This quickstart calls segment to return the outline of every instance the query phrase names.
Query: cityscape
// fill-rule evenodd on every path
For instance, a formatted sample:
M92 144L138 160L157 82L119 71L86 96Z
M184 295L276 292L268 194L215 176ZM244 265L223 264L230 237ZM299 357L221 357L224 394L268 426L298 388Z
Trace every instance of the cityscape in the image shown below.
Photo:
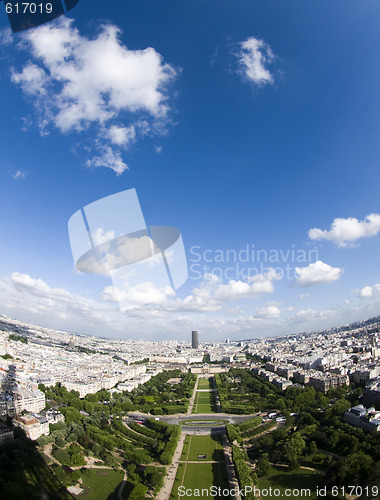
M46 0L27 2L0 0L0 230L0 500L179 500L184 499L251 500L380 500L380 147L380 37L378 0L179 0Z
M208 342L199 331L188 332L189 341L169 341L153 342L99 338L48 329L0 316L0 409L1 483L2 498L75 498L82 499L141 498L171 499L205 497L237 499L285 496L291 498L346 497L379 498L380 460L380 317L331 329L269 338Z

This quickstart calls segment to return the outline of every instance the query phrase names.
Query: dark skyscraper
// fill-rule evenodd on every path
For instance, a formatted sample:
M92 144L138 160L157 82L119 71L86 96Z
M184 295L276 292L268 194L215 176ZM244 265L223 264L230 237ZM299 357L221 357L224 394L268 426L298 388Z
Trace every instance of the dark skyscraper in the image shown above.
M198 349L199 343L198 335L198 331L192 331L192 348L194 349Z

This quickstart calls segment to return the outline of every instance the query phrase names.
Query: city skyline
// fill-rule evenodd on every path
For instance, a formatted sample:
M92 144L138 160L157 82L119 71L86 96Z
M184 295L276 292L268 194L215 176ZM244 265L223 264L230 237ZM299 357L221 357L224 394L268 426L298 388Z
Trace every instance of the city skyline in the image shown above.
M0 83L2 114L1 220L3 232L0 268L0 314L55 329L105 337L160 340L164 338L184 340L193 329L211 341L264 337L330 328L379 315L380 281L378 266L380 215L378 200L378 152L380 64L375 56L380 37L375 19L380 7L374 0L360 6L351 1L306 5L299 0L292 6L274 0L267 3L192 2L125 5L121 2L92 2L91 18L82 0L69 16L21 34L11 34L5 12L0 20L1 56ZM125 310L120 313L110 279L76 272L71 254L67 223L72 214L96 200L134 187L143 208L147 227L164 223L180 229L187 255L189 278L182 288L156 287L148 281L125 288Z

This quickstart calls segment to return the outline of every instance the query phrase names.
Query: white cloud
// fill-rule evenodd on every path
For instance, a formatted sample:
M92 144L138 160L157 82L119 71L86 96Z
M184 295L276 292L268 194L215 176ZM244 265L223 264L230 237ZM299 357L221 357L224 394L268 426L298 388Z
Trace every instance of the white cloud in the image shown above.
M311 317L316 315L318 313L314 310L315 309L309 308L304 310L300 310L296 313L296 317L300 318L307 317Z
M52 287L42 279L34 278L27 274L16 272L0 281L0 297L2 312L6 311L10 315L18 319L23 318L27 321L36 321L40 324L50 325L54 328L82 331L92 334L96 332L100 334L111 329L120 333L124 331L125 325L120 324L119 320L114 318L115 310L110 308L106 309L103 303L79 295L75 295L64 289Z
M13 179L18 180L24 180L28 172L20 170L16 170L12 175Z
M281 313L290 313L294 308L283 308L279 302L269 302L255 309L254 314L244 313L244 308L237 309L226 315L227 304L213 298L221 283L219 278L213 275L208 275L197 291L191 292L191 301L176 299L172 290L164 287L160 290L147 282L133 290L125 290L130 306L126 308L125 315L120 315L120 310L112 305L117 299L113 287L104 288L102 302L75 294L60 288L54 288L44 281L22 273L13 273L10 277L0 281L1 312L18 319L54 328L96 335L126 338L141 338L160 341L165 338L180 339L189 339L191 329L199 329L203 339L207 341L219 341L223 338L248 338L311 330L317 330L362 319L376 315L379 307L379 300L363 301L360 307L345 307L320 311L314 308L304 309L283 318ZM149 297L152 304L141 305Z
M190 294L183 299L177 298L175 292L168 286L159 288L148 282L136 285L130 285L128 276L119 282L122 286L105 288L102 295L103 300L117 302L123 311L136 316L136 306L149 305L160 305L160 311L173 313L183 311L198 313L214 312L221 310L225 304L249 298L256 298L263 294L271 293L275 290L271 281L278 278L273 272L266 275L258 275L252 284L233 280L224 285L218 276L211 274L206 274L199 287L195 287Z
M371 286L365 286L360 290L359 295L362 298L367 298L372 297L373 293L373 290Z
M23 36L22 43L17 46L29 51L34 60L27 62L21 70L12 69L12 81L21 87L26 94L33 97L42 131L52 124L63 133L86 130L93 125L96 135L95 146L100 152L86 164L90 166L105 166L112 169L119 175L127 168L117 147L127 147L137 139L137 131L140 136L157 134L163 131L168 120L169 104L169 92L168 87L177 74L174 68L163 61L162 57L152 46L141 50L129 50L120 40L120 30L112 24L103 24L97 36L90 38L82 35L69 18L63 17L56 21L27 32Z
M245 282L232 280L225 284L221 284L216 291L214 295L215 299L222 302L235 301L246 298L251 297L256 297L264 293L273 293L274 289L273 282L269 279L264 279L262 280L258 280L251 284Z
M26 117L21 117L22 125L21 129L23 132L27 132L30 128L32 126L33 122L32 118L29 116L24 116Z
M274 60L274 55L270 47L262 40L250 36L248 39L240 43L240 50L237 56L239 60L241 71L241 73L248 81L260 86L273 83L273 76L265 66Z
M335 268L321 261L317 261L314 263L312 263L305 267L300 268L298 267L295 268L296 272L296 285L303 287L319 284L328 283L338 280L341 276L344 270L340 268Z
M172 312L185 311L202 313L219 311L228 303L250 298L255 299L261 295L273 293L274 289L272 281L280 278L272 269L270 272L257 276L250 281L250 283L232 280L225 284L223 284L218 276L210 273L204 276L204 280L199 287L195 287L190 294L183 299L179 299L171 300L175 297L175 293L170 293L171 287L156 289L151 294L151 288L138 286L132 287L128 286L128 282L126 280L119 296L114 293L112 295L110 289L105 289L103 293L103 298L125 304L129 303L131 308L136 304L159 303L161 311ZM130 310L128 304L124 309L128 312Z
M39 279L35 279L27 274L20 273L14 272L11 276L9 280L16 289L21 290L27 291L31 294L40 297L49 297L49 299L53 300L57 299L62 300L69 300L73 297L70 293L63 289L56 288L54 289L48 286L43 280Z
M267 304L264 306L256 308L255 313L255 317L260 318L268 319L273 318L277 318L280 316L281 312L277 304Z
M92 159L87 160L86 165L89 167L106 167L112 169L117 175L121 175L125 170L128 170L128 166L123 160L119 151L114 151L110 146L105 146L102 150L101 154L93 157Z
M13 83L19 84L25 93L31 96L37 96L43 98L47 93L46 85L47 85L49 80L48 76L44 70L35 64L29 62L23 69L20 73L16 73L14 69L12 71L12 75L11 79Z
M150 304L160 305L165 303L169 297L174 297L176 292L169 286L161 288L156 287L155 285L149 282L145 282L133 287L128 288L121 290L114 286L109 286L104 289L102 296L103 300L117 302L121 305L128 304L128 306Z
M303 293L299 295L299 298L302 300L311 296L310 295L309 293Z
M252 298L256 298L263 294L269 294L274 292L274 287L272 281L279 278L272 268L268 273L258 275L250 279L250 283L241 281L231 280L224 285L217 276L212 274L206 274L204 282L200 288L195 288L189 296L184 299L183 305L199 307L202 310L216 310L221 308L223 303L238 301L242 299Z
M149 281L152 269L160 267L164 264L161 251L147 234L139 236L132 236L128 235L116 236L115 230L105 231L101 228L97 228L92 231L92 237L95 249L86 253L77 261L76 265L77 271L82 272L109 275L109 272L117 270L117 274L113 274L113 279L116 279L120 285L116 285L120 288L131 285L130 279L137 274L148 277L141 281ZM174 250L169 250L165 252L167 264L173 262L174 254ZM139 269L128 267L132 264L139 264Z
M377 235L380 230L380 214L369 214L362 222L355 218L335 218L332 224L330 230L322 230L318 228L313 228L309 230L308 235L311 240L323 240L332 241L340 247L346 247L351 245L358 239Z
M371 298L376 292L380 291L380 284L376 284L372 286L366 286L361 289L358 294L360 298Z
M13 42L13 36L12 32L10 28L2 28L4 29L0 29L0 42L1 46L10 46Z
M115 125L112 125L107 132L107 134L112 143L121 146L127 146L136 139L136 131L134 126L132 125L128 127L119 126Z
M92 232L92 236L94 244L97 245L103 245L103 244L115 239L115 232L114 230L106 231L106 232L101 228L97 228L96 230Z
M331 309L320 311L310 308L304 310L300 310L294 315L298 319L306 320L317 319L324 319L333 316L336 312L335 310Z

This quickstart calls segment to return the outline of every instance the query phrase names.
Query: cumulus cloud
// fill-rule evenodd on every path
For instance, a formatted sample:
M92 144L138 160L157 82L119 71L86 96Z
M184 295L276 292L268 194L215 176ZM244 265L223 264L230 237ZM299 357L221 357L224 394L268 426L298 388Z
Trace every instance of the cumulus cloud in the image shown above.
M72 293L64 289L52 287L42 279L33 277L24 273L14 272L8 277L0 281L0 299L2 306L2 313L7 310L7 313L18 319L24 318L28 321L35 321L45 325L49 324L56 328L73 330L75 324L75 330L100 334L111 329L122 333L126 326L121 324L115 314L117 310L105 307L104 303Z
M132 286L128 283L128 279L124 280L123 287L106 287L103 292L103 300L118 302L124 312L136 314L136 306L145 304L160 305L160 311L175 313L181 311L186 312L203 313L219 311L228 303L250 298L255 299L264 294L269 294L274 291L273 280L279 279L276 273L271 270L267 273L259 275L247 282L231 280L225 285L217 275L209 273L205 275L203 281L196 287L183 299L175 298L175 293L171 287L156 287L151 283L145 283Z
M281 311L276 303L269 303L264 306L256 308L255 313L255 317L260 318L269 319L273 318L277 318L281 315Z
M28 63L22 70L20 73L12 72L12 79L13 83L19 84L25 93L31 96L37 96L43 98L43 96L46 96L47 92L46 86L49 80L48 76L43 69L36 65L37 64Z
M361 289L358 294L360 298L369 298L373 297L375 293L380 291L380 284L376 284L372 286L366 286Z
M123 160L120 151L114 151L110 146L106 146L101 149L101 153L86 161L86 165L89 167L106 167L112 169L117 175L121 175L124 171L128 169L127 164Z
M92 233L92 235L93 241L95 245L103 245L103 244L115 239L115 231L113 230L106 231L105 232L103 228L96 228Z
M122 287L111 286L104 289L102 296L103 300L112 301L118 303L122 311L135 316L139 313L135 306L152 305L160 305L160 311L173 312L181 311L202 312L211 312L221 309L220 302L213 297L220 284L219 278L209 273L198 288L194 288L190 295L189 295L182 300L177 297L174 301L175 293L170 286L158 287L149 282L145 282L141 284L133 285L133 275L129 281L128 276L122 282ZM145 306L142 310L148 310Z
M245 298L252 297L256 297L264 293L264 294L273 293L274 289L273 282L269 279L263 279L255 281L251 284L245 282L232 280L225 284L221 284L217 289L214 295L215 299L224 302L232 301L236 301Z
M222 308L222 305L228 302L235 302L243 299L256 298L263 294L269 294L274 292L273 281L279 278L272 268L268 273L260 274L252 278L247 282L232 280L225 284L221 282L220 278L213 274L207 274L203 283L199 288L195 288L190 295L185 298L180 306L190 309L209 310L217 310Z
M240 66L240 73L250 82L260 86L267 84L272 84L274 80L273 76L266 66L274 61L274 55L270 47L262 40L250 36L248 39L240 43L240 49L237 55Z
M304 310L300 310L294 315L298 319L306 320L317 319L324 319L333 316L336 312L335 310L331 309L324 310L320 311L310 308Z
M343 269L337 267L335 268L321 261L317 261L314 263L312 263L305 267L296 267L296 283L298 286L305 287L318 284L329 283L338 280L341 276L343 272Z
M1 312L22 320L64 330L81 332L93 335L134 338L144 338L148 340L162 340L163 338L184 339L188 338L188 332L196 328L206 333L208 339L218 341L222 338L251 338L254 330L254 336L263 335L276 335L279 331L283 333L293 333L297 331L318 329L354 321L361 317L375 316L379 302L371 301L363 301L360 307L344 307L319 311L312 308L300 310L283 318L281 313L294 311L292 307L284 308L277 302L269 302L255 309L253 314L244 314L244 308L236 308L232 315L225 315L227 304L214 298L215 293L221 283L219 278L214 275L207 276L201 285L189 295L190 300L175 298L171 289L165 287L158 289L148 282L133 290L128 290L130 303L123 316L120 311L111 304L117 300L114 288L104 288L102 301L90 299L50 285L43 280L21 273L13 273L10 277L0 280L0 299L2 306ZM141 305L150 296L151 304ZM194 298L200 299L196 304ZM252 301L247 304L251 307Z
M169 297L174 297L176 292L169 286L160 288L149 282L145 282L138 285L121 290L114 286L109 286L104 289L102 296L103 300L117 302L121 305L126 304L129 306L151 304L159 305L165 303Z
M10 278L8 280L15 288L21 291L27 291L32 295L40 297L48 297L53 301L57 299L66 301L71 299L72 295L64 289L57 288L53 289L47 283L40 279L36 279L26 274L16 272L11 274Z
M362 222L355 218L335 218L332 224L330 230L324 230L317 228L313 228L309 230L308 235L311 240L324 240L331 241L338 245L338 247L345 247L350 246L359 239L377 235L380 230L380 214L369 214Z
M168 121L169 103L169 86L176 75L176 69L164 62L162 57L152 46L141 50L129 50L120 40L120 30L112 24L103 24L97 36L92 39L82 35L69 18L62 17L57 20L25 33L18 47L29 51L32 57L21 69L12 69L11 80L21 87L25 94L32 97L39 115L40 128L44 133L51 124L64 133L85 131L94 126L96 136L95 147L100 151L86 163L90 166L105 166L120 174L127 169L119 148L126 148L140 137L156 134L165 129L165 125Z
M136 135L136 128L132 125L128 127L112 125L107 132L107 134L112 143L121 146L126 146L135 141Z

